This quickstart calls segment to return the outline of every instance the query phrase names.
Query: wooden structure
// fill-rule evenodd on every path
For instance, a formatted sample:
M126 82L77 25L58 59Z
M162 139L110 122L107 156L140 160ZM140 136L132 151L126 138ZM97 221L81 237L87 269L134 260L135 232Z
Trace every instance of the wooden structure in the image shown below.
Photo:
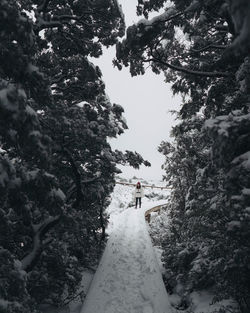
M151 215L152 212L157 212L159 213L162 207L163 207L167 204L161 204L163 205L159 205L154 207L150 209L145 212L145 218L148 223L150 223Z
M160 186L150 185L146 185L142 184L143 188L159 189L163 190L163 189L167 190L171 190L171 188L169 187ZM136 184L124 182L120 182L116 181L116 184L127 185L127 186L131 186L135 187L136 185Z

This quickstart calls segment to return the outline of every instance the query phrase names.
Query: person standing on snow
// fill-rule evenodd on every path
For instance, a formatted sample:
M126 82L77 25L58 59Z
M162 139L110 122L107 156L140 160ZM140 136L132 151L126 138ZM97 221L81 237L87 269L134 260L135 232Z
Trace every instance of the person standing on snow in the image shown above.
M144 195L144 191L139 181L136 185L136 187L134 191L134 197L136 202L135 207L136 209L139 204L140 209L141 207L141 199Z

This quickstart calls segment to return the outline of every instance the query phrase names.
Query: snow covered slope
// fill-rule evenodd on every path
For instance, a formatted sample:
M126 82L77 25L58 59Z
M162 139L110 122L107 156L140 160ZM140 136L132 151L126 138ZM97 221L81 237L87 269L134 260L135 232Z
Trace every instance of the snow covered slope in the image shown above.
M150 207L148 203L143 209L137 210L133 208L129 208L120 213L113 226L112 232L103 256L100 263L81 311L81 313L167 313L173 312L164 286L159 268L148 232L144 217L144 211ZM157 201L154 205L158 205Z

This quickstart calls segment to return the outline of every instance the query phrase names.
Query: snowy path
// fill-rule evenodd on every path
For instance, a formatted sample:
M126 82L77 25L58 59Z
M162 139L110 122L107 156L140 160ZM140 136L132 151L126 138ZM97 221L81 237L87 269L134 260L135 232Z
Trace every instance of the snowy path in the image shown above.
M164 286L159 268L148 232L144 217L144 209L137 210L131 208L120 214L119 221L115 226L108 242L99 266L91 285L87 296L82 308L81 313L172 313L171 306Z

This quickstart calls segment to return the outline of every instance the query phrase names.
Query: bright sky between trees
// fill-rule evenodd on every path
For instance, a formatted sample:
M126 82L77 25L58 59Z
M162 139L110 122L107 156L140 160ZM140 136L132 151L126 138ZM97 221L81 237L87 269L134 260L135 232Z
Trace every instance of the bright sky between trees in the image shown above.
M175 122L175 117L169 112L172 110L177 110L180 102L179 97L173 97L169 84L164 83L164 75L155 75L149 68L144 76L131 77L128 68L124 68L120 71L112 66L112 60L115 56L115 47L105 50L102 57L93 61L97 65L101 68L103 75L103 79L106 85L106 90L112 102L122 105L125 111L124 115L127 121L129 129L115 140L111 142L113 148L118 149L123 151L128 150L136 151L141 154L144 158L150 161L152 166L149 169L142 165L139 171L129 167L120 167L124 173L120 176L129 177L136 176L141 178L150 179L161 179L164 173L161 167L164 161L164 157L156 150L162 140L168 140L170 131ZM125 15L126 25L129 26L134 22L141 18L136 15L136 8L137 0L119 0L122 6Z

